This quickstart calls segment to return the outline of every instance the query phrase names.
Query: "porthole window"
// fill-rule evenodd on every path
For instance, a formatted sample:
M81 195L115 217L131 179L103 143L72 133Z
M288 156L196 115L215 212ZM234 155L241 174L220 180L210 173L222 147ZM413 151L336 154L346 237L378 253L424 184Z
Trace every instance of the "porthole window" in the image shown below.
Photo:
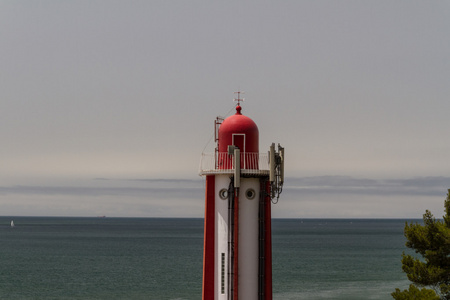
M247 189L245 193L247 199L251 200L255 198L256 194L255 190L250 188L251 189Z
M228 193L227 189L221 189L219 192L219 196L222 200L226 200L228 197Z

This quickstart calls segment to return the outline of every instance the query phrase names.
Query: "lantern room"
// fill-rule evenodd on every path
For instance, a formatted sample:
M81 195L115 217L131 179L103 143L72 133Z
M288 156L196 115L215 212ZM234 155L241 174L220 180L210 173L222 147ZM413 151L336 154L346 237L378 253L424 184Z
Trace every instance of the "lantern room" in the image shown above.
M228 152L228 146L232 145L238 147L241 153L259 153L259 133L258 128L254 121L241 113L242 108L238 105L236 108L236 113L224 120L219 129L218 138L218 148L219 152Z

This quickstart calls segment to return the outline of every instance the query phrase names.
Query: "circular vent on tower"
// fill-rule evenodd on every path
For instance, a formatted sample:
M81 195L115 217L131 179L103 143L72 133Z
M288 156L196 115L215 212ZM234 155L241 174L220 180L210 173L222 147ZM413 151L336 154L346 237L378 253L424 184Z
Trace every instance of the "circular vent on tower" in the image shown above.
M256 193L254 189L250 188L251 189L247 189L245 193L246 198L250 200L254 199L256 195Z
M222 200L226 200L228 197L228 193L227 189L221 189L219 192L219 196Z

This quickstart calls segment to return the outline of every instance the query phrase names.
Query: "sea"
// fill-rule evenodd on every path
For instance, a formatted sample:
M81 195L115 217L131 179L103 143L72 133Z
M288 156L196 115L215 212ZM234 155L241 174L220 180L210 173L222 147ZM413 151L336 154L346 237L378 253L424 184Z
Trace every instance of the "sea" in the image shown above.
M109 299L200 300L202 293L203 219L177 218L107 218L49 217L0 217L0 299ZM421 220L383 219L274 219L272 224L273 244L273 300L324 299L392 299L391 294L396 288L405 289L410 284L401 268L401 252L407 252L403 230L406 222L421 222ZM15 227L9 226L13 219Z

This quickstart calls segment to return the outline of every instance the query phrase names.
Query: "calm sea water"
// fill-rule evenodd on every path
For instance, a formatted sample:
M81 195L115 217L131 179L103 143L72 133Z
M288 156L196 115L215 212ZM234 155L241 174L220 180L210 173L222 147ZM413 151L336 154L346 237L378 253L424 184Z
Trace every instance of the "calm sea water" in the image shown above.
M203 219L96 218L0 217L0 299L137 299L174 300L201 299L203 228ZM401 270L401 253L405 251L403 231L405 220L387 220L275 219L273 223L273 278L274 300L305 299L392 299L390 294L396 287L406 288L409 284ZM13 219L16 226L12 229L9 222Z

